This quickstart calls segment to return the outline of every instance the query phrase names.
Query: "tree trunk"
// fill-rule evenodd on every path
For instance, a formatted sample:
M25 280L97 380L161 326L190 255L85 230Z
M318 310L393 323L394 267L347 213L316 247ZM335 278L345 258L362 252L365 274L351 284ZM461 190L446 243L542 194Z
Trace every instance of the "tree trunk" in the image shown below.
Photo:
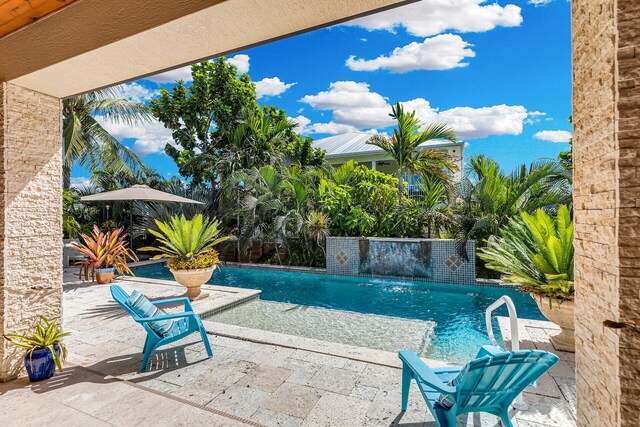
M63 166L63 190L69 190L70 188L71 173L71 169L69 167Z
M403 189L404 191L402 172L399 170L397 174L398 182L398 203L399 207L403 207Z

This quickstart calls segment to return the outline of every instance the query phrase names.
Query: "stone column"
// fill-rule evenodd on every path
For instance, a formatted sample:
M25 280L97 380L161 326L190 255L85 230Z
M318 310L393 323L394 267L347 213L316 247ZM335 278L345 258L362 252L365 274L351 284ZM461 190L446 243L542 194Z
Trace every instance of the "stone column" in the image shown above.
M0 237L2 244L0 255L0 333L23 333L33 325L41 315L51 319L60 319L62 307L62 230L61 171L62 159L61 100L8 83L0 82L0 199ZM15 378L22 366L22 361L15 346L3 339L0 342L0 382Z
M575 231L576 326L577 402L578 426L636 426L640 417L640 336L629 328L611 329L602 325L606 319L640 325L640 5L637 0L573 0L572 5L573 68L573 139Z

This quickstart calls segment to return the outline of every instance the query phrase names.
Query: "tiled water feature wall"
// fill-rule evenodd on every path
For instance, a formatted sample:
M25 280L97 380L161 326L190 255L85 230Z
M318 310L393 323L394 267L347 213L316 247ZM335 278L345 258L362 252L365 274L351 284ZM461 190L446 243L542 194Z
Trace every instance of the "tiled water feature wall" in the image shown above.
M329 237L327 241L326 262L327 273L334 275L377 277L392 277L440 283L475 284L475 244L472 240L466 244L467 261L457 252L455 240L443 239L410 239L388 238L334 237Z

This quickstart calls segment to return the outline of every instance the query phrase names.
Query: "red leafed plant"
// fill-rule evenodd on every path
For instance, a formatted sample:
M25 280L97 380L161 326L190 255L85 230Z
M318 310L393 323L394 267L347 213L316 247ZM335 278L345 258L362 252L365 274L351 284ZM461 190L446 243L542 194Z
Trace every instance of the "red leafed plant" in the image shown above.
M137 261L138 259L132 249L128 247L127 238L128 234L124 233L124 227L104 233L96 226L95 225L90 235L84 234L80 234L85 244L72 243L72 246L88 258L83 262L80 271L80 279L84 275L88 281L90 276L92 281L95 279L95 269L106 268L115 268L119 274L128 273L126 274L134 275L127 265L127 257Z

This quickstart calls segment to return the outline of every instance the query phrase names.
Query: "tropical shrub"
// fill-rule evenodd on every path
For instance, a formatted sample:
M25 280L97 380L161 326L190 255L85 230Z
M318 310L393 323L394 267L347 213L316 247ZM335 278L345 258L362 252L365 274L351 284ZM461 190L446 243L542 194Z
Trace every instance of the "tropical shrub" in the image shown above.
M534 214L522 213L501 229L500 237L488 242L487 247L479 249L478 256L486 261L486 267L502 273L503 279L520 285L523 292L560 301L574 300L574 259L573 236L574 228L569 209L565 204L558 208L556 219L542 209L538 209Z
M67 350L65 346L62 342L62 338L71 334L61 332L55 320L50 321L42 316L38 322L31 331L24 335L12 334L5 334L4 337L17 346L27 350L27 356L31 356L35 350L48 349L52 356L54 362L59 371L62 371L62 363L66 358L67 354ZM60 354L56 351L56 347L59 348Z
M62 195L63 205L63 214L62 218L63 222L63 228L64 238L78 238L82 231L82 227L74 215L74 209L73 205L77 202L78 197L74 195L71 191L64 190Z
M395 234L394 229L397 224L392 217L397 206L397 178L384 173L373 170L350 161L333 171L333 176L321 179L318 189L319 207L330 219L330 235L347 236L391 236Z
M158 231L151 229L147 230L157 239L158 247L149 246L139 249L143 251L149 251L160 252L151 259L169 258L168 265L180 266L180 269L194 269L212 267L219 264L217 252L214 247L223 242L229 240L231 236L220 237L220 221L214 218L210 219L198 214L188 221L184 215L172 217L170 222L155 221Z
M126 274L134 275L127 264L127 257L137 261L137 256L129 246L127 240L128 234L124 233L124 227L104 233L95 224L91 234L82 234L81 237L84 243L80 244L72 242L71 244L77 250L87 257L80 269L80 277L84 276L88 280L90 276L93 281L95 274L95 269L106 268L115 268L119 274Z

